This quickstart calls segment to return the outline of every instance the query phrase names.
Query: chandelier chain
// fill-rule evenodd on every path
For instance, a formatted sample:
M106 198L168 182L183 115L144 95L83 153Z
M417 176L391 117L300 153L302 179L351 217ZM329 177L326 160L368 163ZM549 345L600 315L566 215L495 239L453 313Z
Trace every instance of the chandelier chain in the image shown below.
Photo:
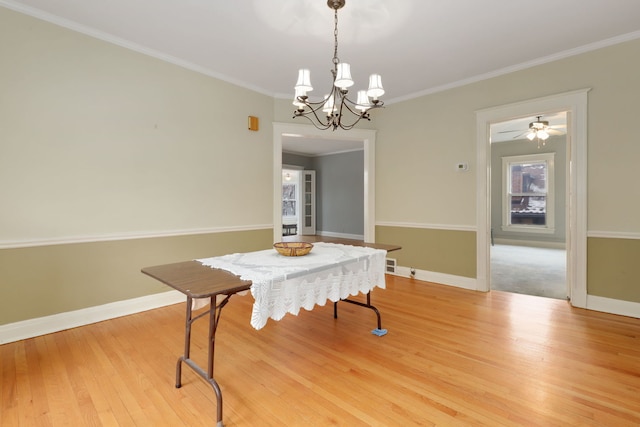
M333 59L334 67L336 67L339 62L338 53L338 8L334 9L334 54Z

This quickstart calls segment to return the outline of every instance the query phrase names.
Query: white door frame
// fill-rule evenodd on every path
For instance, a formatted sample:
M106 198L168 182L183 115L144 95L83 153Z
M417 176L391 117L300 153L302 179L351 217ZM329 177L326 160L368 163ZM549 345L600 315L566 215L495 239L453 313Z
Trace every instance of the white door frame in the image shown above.
M299 221L298 232L301 235L316 235L316 179L315 177L317 171L313 170L303 170L300 173ZM307 192L307 186L308 181L311 185L310 192L311 196L310 201L311 208L310 221L311 224L307 227L306 222L306 214L307 200L306 196ZM309 180L306 179L309 175Z
M567 222L567 281L572 306L586 308L587 298L586 272L587 220L587 94L590 88L579 90L476 111L477 135L477 276L476 290L489 292L490 278L490 189L491 165L490 128L491 124L516 118L534 116L542 112L550 113L567 111L567 137L569 170L568 181L568 193L566 210Z
M311 125L307 125L288 123L281 123L273 122L273 237L275 242L282 241L281 191L282 193L282 136L292 135L335 140L347 140L362 141L364 145L364 241L369 242L375 242L375 145L376 131L365 129L353 129L346 131L338 128L334 131L320 130Z

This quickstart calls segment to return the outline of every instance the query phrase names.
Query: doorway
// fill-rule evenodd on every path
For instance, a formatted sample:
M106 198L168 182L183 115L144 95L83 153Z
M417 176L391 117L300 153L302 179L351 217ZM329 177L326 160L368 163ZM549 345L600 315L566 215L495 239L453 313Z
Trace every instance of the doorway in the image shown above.
M569 294L566 278L566 213L568 162L566 138L566 111L553 113L541 112L539 115L490 124L491 155L489 159L491 173L489 199L491 231L489 289L565 300ZM539 128L543 131L542 138L535 137L531 130Z
M567 179L568 195L566 205L566 214L567 230L566 237L567 259L567 282L570 300L573 306L585 308L587 303L586 272L587 259L586 255L587 193L587 95L589 88L482 110L476 112L477 144L477 236L476 240L477 270L476 290L489 292L491 271L490 258L491 226L490 219L490 191L491 165L490 128L492 124L507 121L513 118L534 116L539 112L567 112L567 137L569 170Z
M286 123L273 123L273 173L273 204L274 242L281 240L282 220L281 201L282 189L282 152L283 138L287 136L293 136L332 140L336 141L340 140L359 141L363 144L364 154L364 240L368 242L375 242L375 130L355 129L344 131L340 129L333 131L320 130L310 125L305 125Z

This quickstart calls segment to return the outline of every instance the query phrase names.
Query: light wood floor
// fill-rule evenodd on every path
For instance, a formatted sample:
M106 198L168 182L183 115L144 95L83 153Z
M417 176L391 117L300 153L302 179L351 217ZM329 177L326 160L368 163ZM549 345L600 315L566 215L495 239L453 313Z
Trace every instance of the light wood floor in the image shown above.
M331 304L274 322L257 332L249 324L252 296L234 297L223 311L217 342L216 375L224 395L224 426L393 426L430 425L640 426L640 320L571 308L566 301L500 292L481 293L388 276L386 290L375 290L371 297L382 313L388 335L378 338L369 332L375 325L374 314L359 307L342 304L339 319L333 320ZM0 426L215 426L215 400L212 388L186 367L183 371L183 388L174 388L175 363L183 348L183 303L100 323L0 346ZM204 364L206 319L194 328L195 359Z

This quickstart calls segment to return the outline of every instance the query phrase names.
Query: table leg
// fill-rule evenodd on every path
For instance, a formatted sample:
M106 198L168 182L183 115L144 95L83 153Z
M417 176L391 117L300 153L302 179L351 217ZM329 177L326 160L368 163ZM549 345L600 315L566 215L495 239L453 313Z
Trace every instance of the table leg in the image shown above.
M379 336L386 335L388 331L382 328L381 323L381 316L379 310L375 306L371 305L370 292L366 293L366 303L361 303L363 302L347 299L341 299L341 301L356 305L370 309L374 311L377 317L377 329L371 330L372 334ZM337 312L337 308L338 300L334 304L334 318L338 318Z
M217 407L217 422L216 427L223 427L222 416L222 395L220 387L213 377L214 371L215 335L219 321L222 308L226 305L231 295L226 295L224 299L220 304L216 305L216 295L210 297L210 305L209 310L195 317L192 314L192 298L187 295L187 303L185 327L185 343L184 354L178 359L176 369L176 388L181 388L181 370L183 362L209 383L212 387L216 395ZM192 323L207 314L209 314L208 355L207 368L206 372L190 358L191 327Z

